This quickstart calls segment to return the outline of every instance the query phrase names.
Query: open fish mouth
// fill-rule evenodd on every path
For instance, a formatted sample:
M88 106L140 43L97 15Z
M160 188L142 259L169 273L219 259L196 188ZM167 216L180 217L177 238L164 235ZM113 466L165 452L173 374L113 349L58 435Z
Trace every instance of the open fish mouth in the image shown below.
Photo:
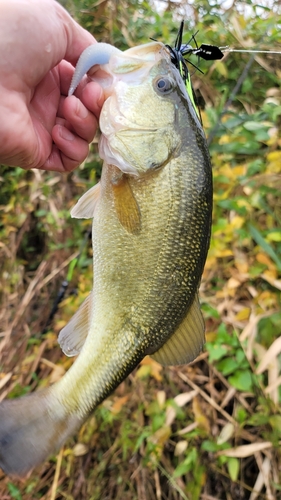
M136 70L142 68L145 62L148 63L149 61L153 64L162 56L160 52L166 51L167 58L169 56L169 52L165 46L159 42L151 42L142 46L130 48L124 52L109 44L105 43L98 43L91 45L82 53L75 70L69 90L68 95L72 95L84 76L88 73L89 77L98 82L104 89L105 93L114 83L114 76L121 75L124 80L124 73L129 75L133 70L134 74L133 79L137 78ZM111 59L113 64L108 66Z
M167 76L167 81L175 79L171 72L170 55L168 50L162 43L154 41L144 45L131 48L123 52L108 44L95 44L87 48L81 56L74 74L70 90L70 95L87 71L88 77L101 85L104 91L105 99L99 121L101 136L99 142L99 155L108 164L112 164L118 167L123 173L138 176L152 169L157 169L168 161L173 144L178 142L173 134L169 133L176 121L176 111L170 113L169 123L161 127L162 113L151 113L151 109L145 96L148 91L154 88L155 68L159 66L163 72L163 77ZM139 145L142 140L147 146L136 151L133 145L136 141ZM163 134L170 137L163 146L162 138ZM147 151L146 158L140 158L143 154L143 148ZM163 105L161 96L159 96L159 108ZM139 88L143 88L142 94L138 96Z

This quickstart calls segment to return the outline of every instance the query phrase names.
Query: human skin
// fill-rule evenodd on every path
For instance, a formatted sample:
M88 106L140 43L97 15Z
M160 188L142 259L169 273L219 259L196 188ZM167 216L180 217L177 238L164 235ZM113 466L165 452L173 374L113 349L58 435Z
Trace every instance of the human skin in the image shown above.
M77 24L60 4L53 0L0 0L0 44L1 48L0 73L0 163L12 166L19 166L25 169L35 168L65 172L71 171L87 157L89 145L96 132L99 114L104 100L101 87L85 78L73 96L67 98L67 95L75 65L82 51L89 45L95 43L93 36Z

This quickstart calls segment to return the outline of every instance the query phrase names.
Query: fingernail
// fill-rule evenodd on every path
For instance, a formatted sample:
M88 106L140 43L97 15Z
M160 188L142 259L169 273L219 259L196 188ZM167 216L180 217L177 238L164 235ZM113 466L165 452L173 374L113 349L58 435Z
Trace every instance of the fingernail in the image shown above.
M97 100L97 103L99 107L103 107L102 106L104 102L104 92L102 88L100 90L100 94Z
M84 119L85 118L88 116L88 111L86 107L78 100L77 101L77 105L76 112L79 117Z
M64 139L68 141L72 141L76 138L75 137L67 128L61 126L59 132L60 130L60 136Z

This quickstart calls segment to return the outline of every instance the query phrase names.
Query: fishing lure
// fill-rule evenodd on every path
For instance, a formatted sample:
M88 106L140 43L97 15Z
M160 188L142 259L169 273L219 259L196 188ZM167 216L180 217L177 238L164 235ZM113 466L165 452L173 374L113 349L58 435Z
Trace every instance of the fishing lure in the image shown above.
M201 120L200 113L196 101L196 97L192 85L190 73L188 69L188 63L201 73L203 73L200 68L191 62L187 57L190 55L194 55L205 60L218 60L223 58L225 52L231 53L232 52L254 54L276 54L280 55L281 51L271 50L241 49L235 49L228 46L222 47L206 44L202 44L199 48L196 41L197 31L186 44L182 44L184 21L181 21L180 27L176 39L174 48L167 44L164 45L169 49L172 62L179 71L181 75L192 103L200 120ZM189 44L194 41L196 48Z
M164 45L169 49L171 57L171 61L179 71L182 77L188 94L199 118L201 119L198 107L196 103L196 99L191 80L191 76L188 68L187 63L192 65L196 69L203 73L198 66L194 64L189 60L185 59L188 55L194 55L205 60L216 60L221 59L224 55L220 48L216 46L206 44L202 44L199 48L195 38L198 32L198 31L192 36L188 43L182 44L184 21L181 21L180 27L176 39L174 48L167 44ZM197 48L194 48L189 44L193 40Z

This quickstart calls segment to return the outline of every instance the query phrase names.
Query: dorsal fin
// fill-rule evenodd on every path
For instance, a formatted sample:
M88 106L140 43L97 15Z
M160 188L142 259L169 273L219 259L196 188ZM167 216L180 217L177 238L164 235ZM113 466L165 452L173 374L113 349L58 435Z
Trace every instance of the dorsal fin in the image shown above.
M79 354L83 346L89 331L90 319L92 297L93 293L91 292L76 312L69 322L60 332L58 337L58 341L62 350L67 356L71 357Z
M200 308L199 298L197 293L193 302L186 316L176 331L160 349L151 355L152 358L163 365L176 365L189 363L197 357L201 351L205 341L205 329L204 320Z
M100 197L100 182L91 188L85 193L83 194L71 211L71 218L82 218L89 219L94 217L94 212L98 201Z

